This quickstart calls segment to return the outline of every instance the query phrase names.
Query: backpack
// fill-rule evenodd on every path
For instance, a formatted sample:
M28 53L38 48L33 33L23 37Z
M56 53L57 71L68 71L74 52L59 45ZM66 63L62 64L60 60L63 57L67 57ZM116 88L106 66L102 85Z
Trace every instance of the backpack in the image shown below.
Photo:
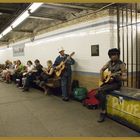
M96 89L92 89L94 90L89 91L85 100L83 100L83 106L85 106L89 109L97 109L99 106L100 102L99 101L96 97Z
M72 91L74 91L74 89L79 87L79 81L77 80L73 80L72 82L72 86L71 87Z
M74 99L79 100L77 101L81 101L87 97L87 89L84 87L78 87L80 88L75 88L74 92L73 93Z
M71 96L70 94L71 98L74 98L74 90L77 88L79 88L79 81L78 80L74 80L72 81L71 90Z

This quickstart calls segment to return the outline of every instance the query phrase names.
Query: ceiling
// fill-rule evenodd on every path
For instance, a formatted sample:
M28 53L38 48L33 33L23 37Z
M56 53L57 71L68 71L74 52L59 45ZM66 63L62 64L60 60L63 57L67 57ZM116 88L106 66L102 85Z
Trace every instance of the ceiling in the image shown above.
M14 41L24 38L26 38L27 36L31 36L45 28L48 28L56 25L62 23L69 21L88 14L91 13L92 13L100 9L109 5L110 5L112 9L114 6L115 8L116 4L102 3L60 3L62 4L55 3L44 3L42 6L33 13L23 22L13 30L2 38L0 40L0 46L6 44L10 43L13 39ZM4 3L6 4L2 3L4 4L0 4L0 33L22 13L30 4L31 3Z
M0 32L2 32L11 22L25 10L29 5L28 3L23 3L25 4L21 3L16 3L18 4L14 3L10 4L6 4L2 3L4 4L0 4Z

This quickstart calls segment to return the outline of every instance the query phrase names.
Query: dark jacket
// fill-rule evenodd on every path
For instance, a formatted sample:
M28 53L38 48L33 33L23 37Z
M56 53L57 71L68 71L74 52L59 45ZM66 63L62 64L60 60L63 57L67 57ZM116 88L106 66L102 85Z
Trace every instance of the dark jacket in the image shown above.
M64 76L71 76L72 72L71 68L72 67L70 66L75 64L75 60L71 58L68 60L67 61L65 64L65 69L62 74L61 77ZM54 67L58 66L61 62L66 60L66 58L70 55L66 54L65 53L64 57L63 57L59 55L56 59L53 65Z

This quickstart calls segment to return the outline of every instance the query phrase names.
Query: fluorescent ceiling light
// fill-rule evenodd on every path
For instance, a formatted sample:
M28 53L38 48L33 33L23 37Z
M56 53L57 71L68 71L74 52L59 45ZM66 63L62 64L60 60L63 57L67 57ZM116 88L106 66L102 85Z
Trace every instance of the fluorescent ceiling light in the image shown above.
M0 38L4 37L2 36L4 35L0 34Z
M28 18L30 14L29 13L28 11L30 11L30 13L32 13L40 7L43 3L34 3L23 13L13 22L11 26L13 27L11 28L15 28L16 27L21 23L27 18Z
M12 29L10 25L9 27L5 29L2 33L3 36L10 32Z
M34 3L29 7L28 11L29 9L30 13L32 13L38 9L43 3Z
M32 13L40 7L43 3L34 3L32 4L31 5L27 10L17 17L17 19L15 19L15 21L7 28L0 34L0 38L1 38L8 33L14 28L16 27L31 15L29 14Z
M15 28L16 27L26 19L29 15L28 11L26 11L22 14L11 24L12 28Z

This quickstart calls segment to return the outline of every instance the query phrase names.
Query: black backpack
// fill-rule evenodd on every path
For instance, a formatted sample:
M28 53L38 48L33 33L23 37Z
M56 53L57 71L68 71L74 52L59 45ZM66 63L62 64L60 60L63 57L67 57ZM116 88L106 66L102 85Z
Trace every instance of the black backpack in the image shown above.
M79 87L79 81L78 80L74 80L73 79L71 89L73 93L74 89Z

